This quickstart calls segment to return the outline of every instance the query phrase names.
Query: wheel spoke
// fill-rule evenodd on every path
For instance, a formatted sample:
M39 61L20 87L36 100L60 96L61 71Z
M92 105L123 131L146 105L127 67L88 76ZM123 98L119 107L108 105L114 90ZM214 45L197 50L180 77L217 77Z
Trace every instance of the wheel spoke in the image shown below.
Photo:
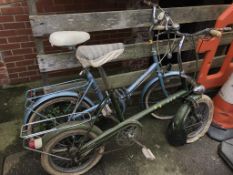
M58 149L53 149L52 152L54 154L63 152L67 152L68 150L68 148L62 148Z

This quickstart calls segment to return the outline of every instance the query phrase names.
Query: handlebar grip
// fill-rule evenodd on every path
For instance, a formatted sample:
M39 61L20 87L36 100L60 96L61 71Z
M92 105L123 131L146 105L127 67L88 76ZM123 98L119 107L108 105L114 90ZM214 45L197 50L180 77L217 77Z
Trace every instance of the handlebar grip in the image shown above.
M209 31L210 35L211 35L215 37L221 37L222 35L222 33L220 31L212 29L211 31L210 29L210 33Z

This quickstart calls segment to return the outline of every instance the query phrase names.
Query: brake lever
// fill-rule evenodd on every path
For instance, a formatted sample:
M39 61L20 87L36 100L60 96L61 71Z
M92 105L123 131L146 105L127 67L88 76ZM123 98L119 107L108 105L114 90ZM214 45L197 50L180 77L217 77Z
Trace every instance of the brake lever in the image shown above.
M157 8L154 4L153 6L153 13L152 17L153 19L153 23L156 24L158 23L157 14Z

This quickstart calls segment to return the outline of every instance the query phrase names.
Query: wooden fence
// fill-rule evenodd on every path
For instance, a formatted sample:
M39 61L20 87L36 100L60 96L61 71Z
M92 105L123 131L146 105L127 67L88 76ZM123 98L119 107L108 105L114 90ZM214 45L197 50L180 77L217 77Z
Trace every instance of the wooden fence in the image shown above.
M44 73L66 69L77 68L81 66L75 58L73 53L69 52L50 54L44 54L43 47L42 37L51 34L52 32L66 30L85 31L89 32L136 28L150 26L150 22L152 10L151 9L131 10L120 11L98 12L86 13L68 14L46 15L37 15L35 0L28 0L30 8L30 21L32 26L33 34L36 38L36 43L38 55L38 60L40 71ZM199 22L211 21L216 20L219 15L226 9L228 5L210 5L208 6L178 7L164 9L170 13L170 15L174 21L181 24ZM151 46L147 43L137 43L126 45L125 51L116 61L122 61L143 58L151 56ZM109 78L112 84L112 87L118 87L127 85L141 74L144 70L114 75ZM223 35L221 45L226 45L232 43L233 33L230 32ZM193 72L195 69L194 61L184 62L183 66L186 72ZM219 67L224 59L224 55L216 57L212 66L215 67ZM162 51L167 49L167 40L163 40L158 42ZM187 51L193 49L191 44L186 42L183 48L183 51ZM200 59L199 64L200 65L202 61ZM116 81L120 79L122 81Z

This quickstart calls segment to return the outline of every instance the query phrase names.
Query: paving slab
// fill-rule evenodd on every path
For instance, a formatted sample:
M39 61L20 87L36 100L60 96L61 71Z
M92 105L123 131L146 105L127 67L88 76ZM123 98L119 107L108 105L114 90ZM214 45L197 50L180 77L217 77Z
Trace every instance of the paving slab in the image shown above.
M15 141L19 136L19 130L18 132L20 124L18 124L20 123L16 120L12 121L3 123L0 124L0 152L4 152L6 148L14 143Z
M20 120L22 119L24 111L24 102L25 100L24 93L26 89L26 87L19 87L21 88L14 87L16 88L5 89L1 89L0 87L0 97L1 95L0 102L0 123L7 122L19 119Z

